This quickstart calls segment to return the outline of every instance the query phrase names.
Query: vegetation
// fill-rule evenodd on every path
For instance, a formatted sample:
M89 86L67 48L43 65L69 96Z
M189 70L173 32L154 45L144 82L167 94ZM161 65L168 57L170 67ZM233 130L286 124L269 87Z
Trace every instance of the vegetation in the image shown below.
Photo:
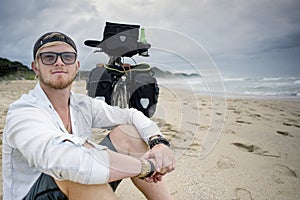
M5 58L1 58L0 56L0 81L3 80L26 80L33 80L35 76L35 73L30 69L26 66L19 62L15 61L11 61Z

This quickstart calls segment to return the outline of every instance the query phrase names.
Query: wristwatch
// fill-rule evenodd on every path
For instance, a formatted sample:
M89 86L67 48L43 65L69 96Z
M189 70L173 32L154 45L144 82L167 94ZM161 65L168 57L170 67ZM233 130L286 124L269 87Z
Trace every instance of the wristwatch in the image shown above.
M163 144L169 147L170 147L170 144L168 140L162 136L161 135L158 135L151 137L149 141L148 140L148 144L151 150L155 145L159 144Z

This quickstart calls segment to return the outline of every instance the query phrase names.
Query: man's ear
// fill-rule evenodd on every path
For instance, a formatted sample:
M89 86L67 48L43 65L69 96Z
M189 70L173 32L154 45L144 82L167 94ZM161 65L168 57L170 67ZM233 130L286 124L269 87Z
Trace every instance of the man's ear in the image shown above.
M37 69L36 62L34 61L32 61L31 66L33 71L37 74L38 69L37 71Z
M77 61L76 69L77 67L76 72L77 73L78 73L80 68L80 61Z

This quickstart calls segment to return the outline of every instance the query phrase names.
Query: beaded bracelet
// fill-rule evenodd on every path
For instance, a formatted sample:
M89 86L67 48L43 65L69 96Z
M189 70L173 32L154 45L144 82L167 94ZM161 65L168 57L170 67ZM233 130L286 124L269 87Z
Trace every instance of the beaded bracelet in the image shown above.
M170 144L168 140L160 135L156 135L158 136L154 136L150 141L149 139L148 143L151 150L155 145L160 144L164 144L169 147L170 147Z

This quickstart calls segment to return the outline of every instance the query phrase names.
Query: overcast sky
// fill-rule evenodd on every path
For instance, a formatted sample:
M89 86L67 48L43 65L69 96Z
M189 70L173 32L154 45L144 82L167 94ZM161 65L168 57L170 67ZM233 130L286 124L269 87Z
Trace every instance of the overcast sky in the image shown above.
M102 39L102 33L106 21L138 24L146 28L147 39L153 46L150 52L151 56L147 61L164 65L178 69L187 70L181 61L189 62L189 55L195 56L199 60L198 64L203 63L201 54L206 53L222 74L250 76L257 75L267 76L300 75L300 0L190 0L186 1L174 0L94 0L67 1L57 0L42 1L36 0L1 0L0 11L0 29L1 33L0 46L0 56L13 60L19 61L29 66L32 59L32 50L33 44L38 37L48 31L62 31L71 36L77 43L83 69L91 69L95 59L91 53L92 49L83 45L84 41L88 39ZM170 51L175 53L178 58L172 58ZM165 49L164 53L158 49ZM163 36L165 32L169 37Z

